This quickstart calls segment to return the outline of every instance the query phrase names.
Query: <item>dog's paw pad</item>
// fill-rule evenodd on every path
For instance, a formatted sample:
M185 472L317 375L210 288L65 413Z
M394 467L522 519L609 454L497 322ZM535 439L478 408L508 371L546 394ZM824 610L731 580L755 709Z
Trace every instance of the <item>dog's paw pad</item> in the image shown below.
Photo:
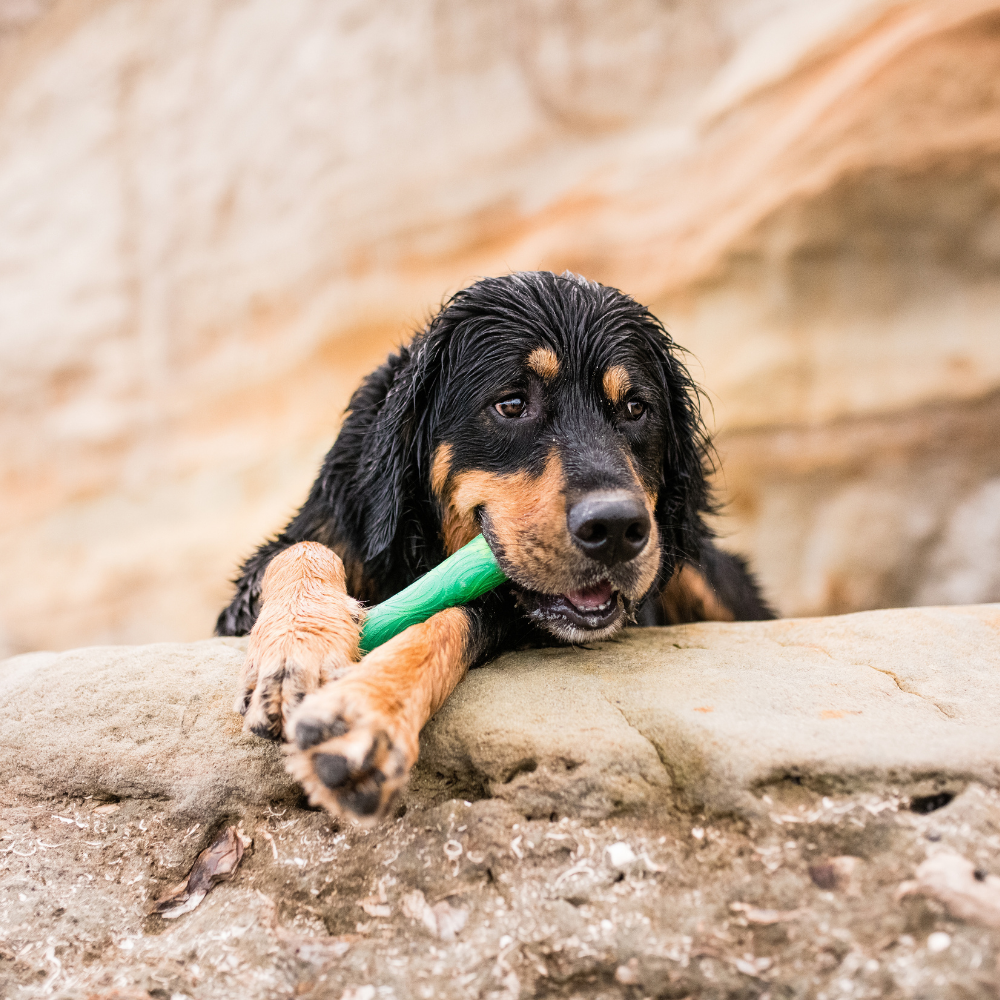
M361 817L370 817L379 812L382 807L382 787L384 780L381 775L373 775L370 783L371 787L358 787L343 796L343 806L352 813Z
M338 789L347 781L350 775L350 765L347 758L340 754L317 753L312 759L312 765L318 778L330 789Z
M345 735L350 727L340 716L330 721L312 718L302 718L294 728L295 743L299 750L305 750L324 742L329 739Z

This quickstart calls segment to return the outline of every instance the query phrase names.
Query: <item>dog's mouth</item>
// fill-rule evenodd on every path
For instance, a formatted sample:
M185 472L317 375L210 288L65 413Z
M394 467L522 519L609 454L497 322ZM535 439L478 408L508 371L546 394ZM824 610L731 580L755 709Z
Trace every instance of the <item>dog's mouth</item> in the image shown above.
M588 587L559 594L548 594L516 588L518 598L532 619L555 634L578 641L599 637L596 633L608 634L616 630L624 620L625 611L620 593L607 581L602 581Z

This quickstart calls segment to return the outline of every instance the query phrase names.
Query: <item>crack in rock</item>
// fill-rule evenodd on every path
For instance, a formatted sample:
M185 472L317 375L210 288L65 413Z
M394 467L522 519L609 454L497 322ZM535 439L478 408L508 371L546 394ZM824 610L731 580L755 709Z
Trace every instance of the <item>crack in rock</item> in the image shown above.
M867 667L891 678L900 692L917 697L927 702L937 709L946 719L953 720L957 718L954 712L950 711L933 699L912 688L905 686L896 673L888 668L880 668L868 663L859 662L855 665Z

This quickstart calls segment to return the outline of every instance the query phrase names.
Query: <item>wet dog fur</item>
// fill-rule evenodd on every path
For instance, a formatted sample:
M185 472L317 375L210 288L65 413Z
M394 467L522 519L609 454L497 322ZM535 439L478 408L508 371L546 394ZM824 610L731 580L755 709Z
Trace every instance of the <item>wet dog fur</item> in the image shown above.
M482 280L452 297L424 330L362 383L305 504L278 537L266 542L242 565L234 598L217 619L218 635L251 635L238 705L249 731L288 742L288 765L315 803L366 822L385 814L417 756L418 732L468 670L513 647L605 639L630 624L648 626L702 620L750 620L774 617L742 560L717 548L704 518L713 509L706 477L709 447L699 415L697 393L676 346L653 314L626 294L573 275L532 272ZM362 605L380 602L415 580L481 532L511 581L467 605L439 613L358 660Z

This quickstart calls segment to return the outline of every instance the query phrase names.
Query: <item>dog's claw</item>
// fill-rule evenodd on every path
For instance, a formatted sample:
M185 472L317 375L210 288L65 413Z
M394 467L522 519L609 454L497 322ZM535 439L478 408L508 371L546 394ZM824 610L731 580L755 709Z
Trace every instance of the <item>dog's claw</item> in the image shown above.
M255 736L272 741L277 741L281 739L280 722L281 721L269 718L265 721L258 722L249 726L249 731Z

